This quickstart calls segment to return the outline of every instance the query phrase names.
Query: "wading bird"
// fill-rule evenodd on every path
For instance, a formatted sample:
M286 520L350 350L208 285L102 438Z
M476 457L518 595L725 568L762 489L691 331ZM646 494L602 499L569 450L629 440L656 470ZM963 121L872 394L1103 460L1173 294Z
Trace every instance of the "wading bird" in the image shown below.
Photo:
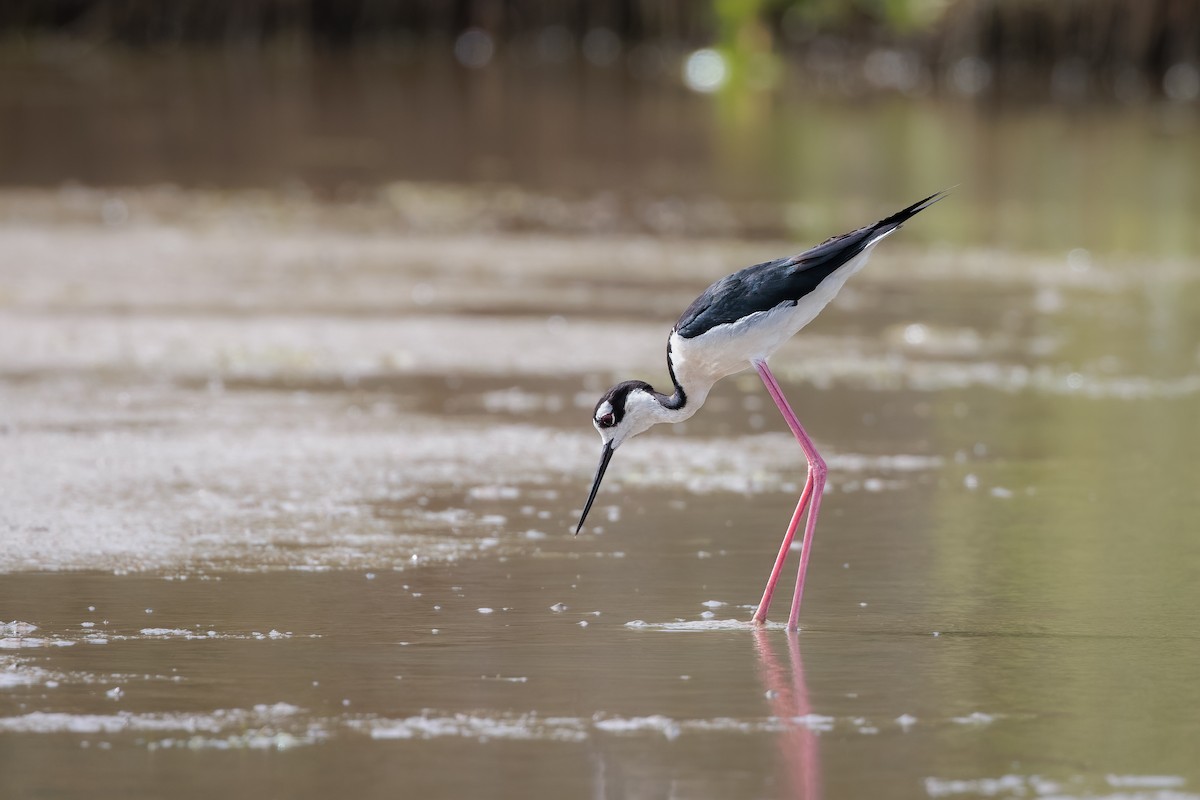
M641 380L624 381L609 389L594 407L593 422L603 441L601 458L575 534L580 532L616 448L658 423L686 421L699 409L717 380L753 365L803 451L808 465L806 481L753 620L763 624L788 551L807 507L808 511L788 629L797 630L800 602L828 468L786 400L766 361L775 351L813 319L830 302L849 277L864 266L873 248L910 218L947 195L940 191L872 225L830 239L803 253L748 267L714 282L684 312L670 333L667 345L667 366L675 391L667 396Z

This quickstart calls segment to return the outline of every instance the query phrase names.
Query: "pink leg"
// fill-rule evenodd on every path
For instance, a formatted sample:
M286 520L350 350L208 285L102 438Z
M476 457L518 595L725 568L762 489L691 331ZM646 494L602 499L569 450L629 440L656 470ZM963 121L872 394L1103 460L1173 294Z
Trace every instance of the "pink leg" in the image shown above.
M752 619L758 623L764 623L779 578L795 534L811 496L813 485L811 474L806 481L803 491L789 524L761 600Z
M808 464L808 473L805 486L785 536L762 598L753 618L757 622L765 622L767 611L781 570L802 515L811 502L802 543L801 556L788 624L788 630L797 630L799 610L815 527L827 474L826 465L786 400L778 383L764 361L755 361L754 365L769 392L805 454Z

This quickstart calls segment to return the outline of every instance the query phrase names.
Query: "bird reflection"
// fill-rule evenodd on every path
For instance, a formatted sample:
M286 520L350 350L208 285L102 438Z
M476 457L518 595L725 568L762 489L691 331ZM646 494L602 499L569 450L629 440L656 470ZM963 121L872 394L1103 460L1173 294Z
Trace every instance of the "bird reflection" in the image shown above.
M759 664L761 681L765 687L772 714L783 725L777 739L789 789L788 796L805 800L819 800L822 795L817 732L810 727L811 709L797 633L789 631L786 635L790 670L786 669L777 658L768 633L761 629L753 631Z

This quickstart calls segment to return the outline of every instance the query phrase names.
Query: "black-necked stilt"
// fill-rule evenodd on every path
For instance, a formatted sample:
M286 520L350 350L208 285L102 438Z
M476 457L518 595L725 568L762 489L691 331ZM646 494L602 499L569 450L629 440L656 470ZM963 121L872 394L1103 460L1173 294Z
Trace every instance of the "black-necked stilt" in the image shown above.
M771 354L813 319L828 304L850 276L863 267L873 247L915 215L947 195L940 191L874 224L831 239L803 253L751 266L718 280L705 290L684 312L670 334L667 347L668 370L675 389L669 397L642 381L625 381L607 390L595 407L593 421L603 440L602 454L589 495L575 532L582 528L614 451L625 441L659 423L685 421L697 411L717 380L753 365L804 452L809 467L806 482L753 619L763 623L782 568L799 523L810 503L788 628L797 629L800 602L827 471L826 465L786 400L766 361Z

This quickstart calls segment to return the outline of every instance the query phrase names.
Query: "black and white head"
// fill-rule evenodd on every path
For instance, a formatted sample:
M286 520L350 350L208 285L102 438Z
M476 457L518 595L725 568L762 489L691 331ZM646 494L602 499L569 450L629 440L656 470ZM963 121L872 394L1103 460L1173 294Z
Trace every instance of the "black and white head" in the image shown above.
M650 385L642 381L631 380L620 383L610 389L601 397L594 410L593 423L600 434L603 442L600 460L589 495L576 529L576 534L581 529L596 496L606 469L616 448L629 439L647 430L655 424L663 420L663 406L656 393Z

